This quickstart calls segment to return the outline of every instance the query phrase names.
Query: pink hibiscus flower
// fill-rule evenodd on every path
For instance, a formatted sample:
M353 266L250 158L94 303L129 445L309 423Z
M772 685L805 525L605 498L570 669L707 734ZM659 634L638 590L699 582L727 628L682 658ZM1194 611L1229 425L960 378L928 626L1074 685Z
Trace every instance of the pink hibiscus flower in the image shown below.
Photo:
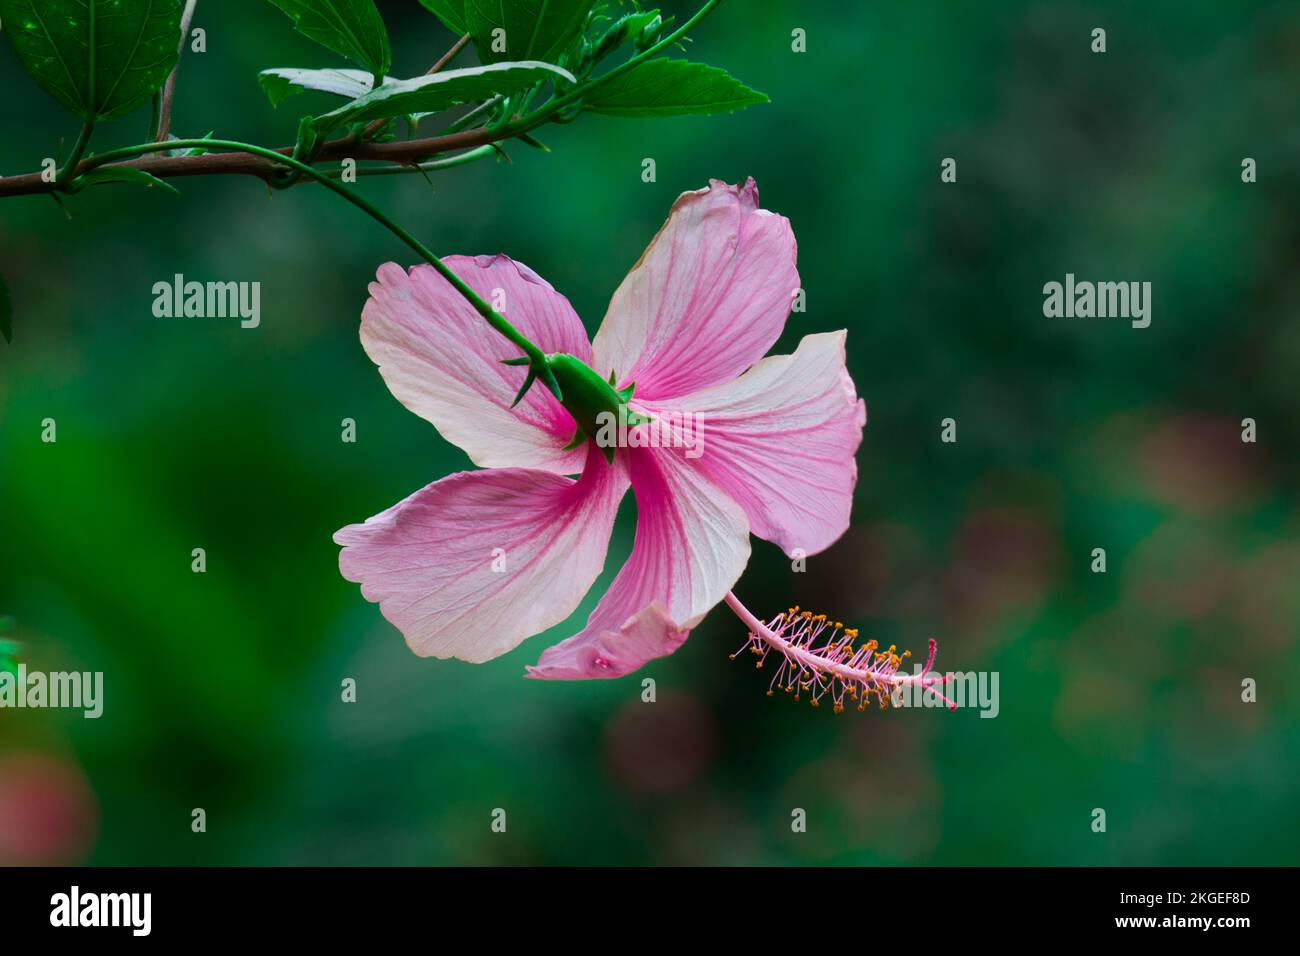
M510 406L527 370L502 363L503 342L431 267L381 266L362 316L361 341L394 395L482 466L434 482L365 522L337 531L341 569L403 634L415 654L483 663L570 616L602 570L618 504L631 486L639 514L632 554L579 633L546 650L528 674L540 678L574 679L621 676L675 650L710 609L726 597L750 558L750 532L794 554L817 554L846 531L866 410L845 367L845 331L807 335L791 355L763 357L780 335L798 285L795 241L787 219L760 208L753 180L740 187L717 182L677 199L668 220L616 292L592 343L568 301L535 273L505 257L455 257L445 260L480 297L506 303L499 311L546 353L565 397L563 404L544 388L534 388ZM662 434L682 439L680 422L692 421L699 443L660 441L652 448L632 437L616 450L596 446L593 412L619 404L631 412L631 437L668 422Z

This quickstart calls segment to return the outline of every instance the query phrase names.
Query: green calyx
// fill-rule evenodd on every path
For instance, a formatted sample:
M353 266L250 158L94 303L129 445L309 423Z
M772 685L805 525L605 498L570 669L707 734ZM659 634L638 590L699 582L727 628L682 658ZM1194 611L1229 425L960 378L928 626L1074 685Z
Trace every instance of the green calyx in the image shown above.
M589 437L596 441L607 461L612 463L615 449L615 442L601 442L600 435L607 435L621 422L628 426L639 424L649 420L627 409L627 403L632 397L635 383L621 390L615 387L616 381L613 372L608 380L604 379L592 368L572 355L559 353L547 356L547 363L552 370L563 394L561 402L576 422L577 428L573 439L568 447L577 447Z
M612 464L616 443L599 441L599 436L617 432L618 424L628 427L646 423L649 419L628 409L627 403L632 398L635 382L622 389L617 389L614 373L607 380L575 356L563 353L545 355L545 364L559 388L558 399L573 418L577 426L573 439L566 448L576 448L589 438L596 440L607 461ZM529 385L535 376L529 358L504 360L505 365L530 365Z

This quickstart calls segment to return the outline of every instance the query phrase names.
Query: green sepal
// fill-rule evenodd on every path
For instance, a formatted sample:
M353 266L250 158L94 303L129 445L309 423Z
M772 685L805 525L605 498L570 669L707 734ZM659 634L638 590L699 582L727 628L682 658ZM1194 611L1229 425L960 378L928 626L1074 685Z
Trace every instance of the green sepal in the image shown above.
M564 393L551 367L544 359L541 375L544 383L551 392L557 401L564 402Z
M512 402L510 407L513 408L522 400L537 377L536 369L530 363L526 377L521 387Z
M580 447L587 437L580 427L575 430L573 438L562 450L567 451Z
M515 407L523 398L535 380L539 377L558 401L563 401L563 392L548 362L548 357L542 355L539 361L534 361L530 356L520 356L515 358L499 360L501 364L512 366L529 366L529 371L524 382L511 404L511 408Z
M617 420L633 425L646 423L648 419L628 409L626 403L631 397L634 384L621 390L615 389L616 377L612 372L607 381L589 366L574 356L560 353L547 355L547 366L555 373L564 393L561 402L577 424L575 443L580 440L579 436L594 438L600 431L602 415L615 415ZM615 448L611 446L601 448L607 460L612 462Z

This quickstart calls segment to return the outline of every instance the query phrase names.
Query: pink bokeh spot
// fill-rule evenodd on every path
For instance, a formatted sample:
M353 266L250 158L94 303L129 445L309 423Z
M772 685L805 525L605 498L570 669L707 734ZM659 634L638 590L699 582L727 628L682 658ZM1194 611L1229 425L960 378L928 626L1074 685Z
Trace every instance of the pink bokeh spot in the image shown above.
M43 753L8 753L0 756L0 865L11 866L71 865L84 863L93 845L99 824L98 806L80 767L70 759Z

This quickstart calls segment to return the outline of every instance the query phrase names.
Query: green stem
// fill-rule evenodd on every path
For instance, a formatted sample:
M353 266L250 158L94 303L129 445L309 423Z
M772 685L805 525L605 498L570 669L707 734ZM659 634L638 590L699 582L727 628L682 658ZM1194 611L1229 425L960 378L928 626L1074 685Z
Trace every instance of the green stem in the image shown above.
M365 168L359 168L355 171L359 177L408 174L423 171L437 171L467 164L499 152L498 147L492 143L449 157L416 164L407 164ZM332 179L341 179L342 170L331 170L324 173Z
M170 134L172 109L181 57L184 51L197 5L197 0L186 0L180 23L180 37L177 49L177 61L162 87L159 103L158 123L150 140L166 142Z
M158 141L158 132L161 116L161 104L162 102L161 91L154 93L151 104L151 117L148 132L148 139L151 141Z
M286 166L300 174L314 179L367 214L404 242L444 277L456 290L488 323L491 327L516 346L529 358L537 373L558 398L559 388L547 365L543 351L520 332L476 293L448 266L422 243L378 208L361 196L348 189L329 175L293 158L264 147L235 141L212 139L180 139L162 143L141 144L114 150L100 154L87 161L87 170L146 154L179 149L202 148L244 152L260 156Z
M55 182L62 185L69 178L69 174L78 166L84 154L95 126L94 118L85 121L75 142L71 153L67 161L56 171Z

